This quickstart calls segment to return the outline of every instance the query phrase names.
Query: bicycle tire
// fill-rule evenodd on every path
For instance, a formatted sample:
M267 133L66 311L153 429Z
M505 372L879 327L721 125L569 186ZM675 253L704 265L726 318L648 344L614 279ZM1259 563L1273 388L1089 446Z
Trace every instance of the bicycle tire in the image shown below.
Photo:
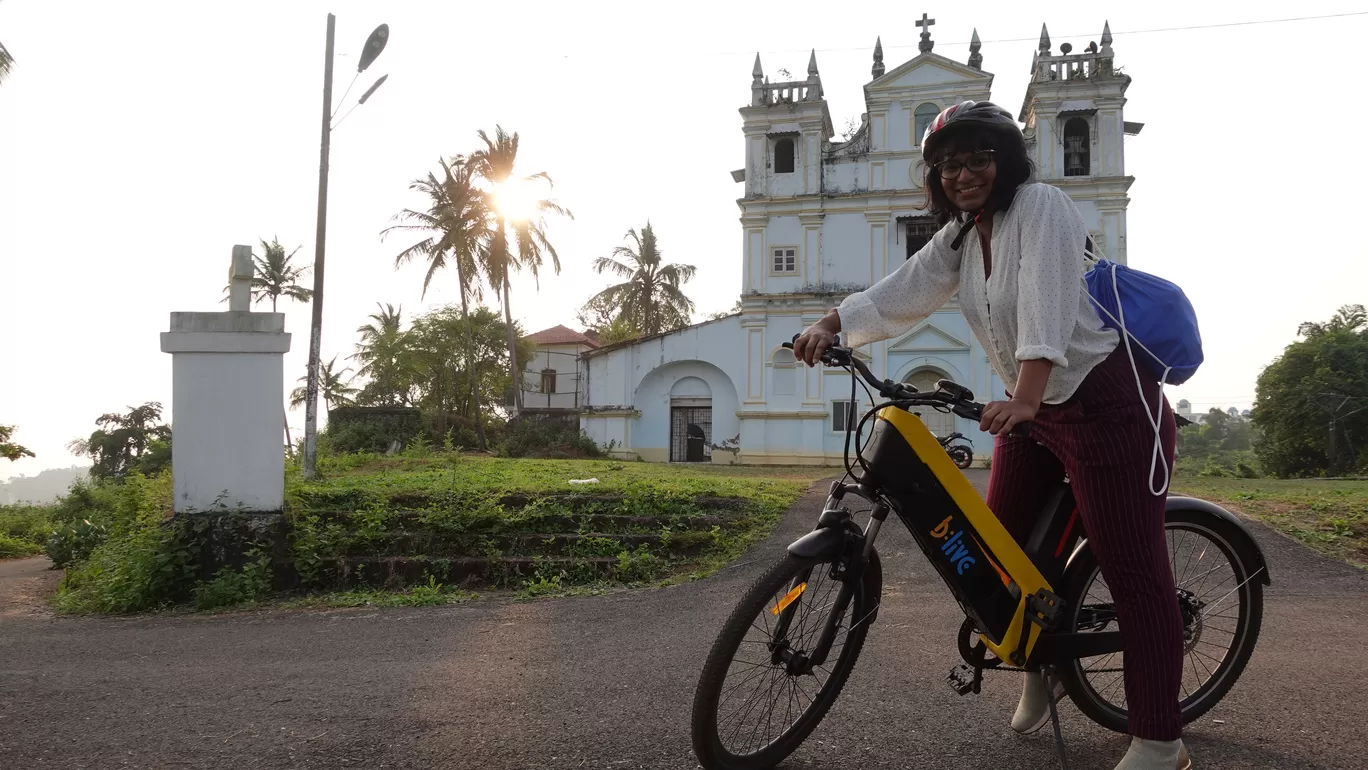
M1241 611L1236 635L1226 656L1208 680L1180 702L1181 724L1186 725L1210 711L1232 688L1244 670L1256 646L1261 627L1263 610L1263 586L1251 565L1257 564L1256 545L1247 531L1237 524L1204 510L1169 510L1165 522L1166 529L1203 530L1230 563L1235 573ZM1080 661L1076 660L1060 665L1058 673L1072 701L1087 717L1101 726L1119 733L1126 733L1128 712L1103 699L1087 680ZM1091 549L1083 548L1070 566L1063 582L1067 621L1062 632L1077 631L1078 617L1094 572L1098 569L1096 558Z
M801 558L788 553L757 579L738 602L712 646L701 673L693 704L691 724L693 749L705 770L760 770L773 767L794 752L817 726L836 700L853 670L877 610L882 584L881 568L876 552L871 551L871 557L852 596L850 618L861 619L848 634L830 675L808 707L788 728L761 750L747 755L733 754L722 745L717 723L719 702L729 668L746 633L777 592L806 570L821 568L831 563L831 559Z

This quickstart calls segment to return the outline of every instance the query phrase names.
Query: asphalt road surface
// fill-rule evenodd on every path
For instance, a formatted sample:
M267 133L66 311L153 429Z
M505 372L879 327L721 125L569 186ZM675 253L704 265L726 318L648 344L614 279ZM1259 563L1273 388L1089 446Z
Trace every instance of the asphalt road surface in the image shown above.
M701 662L740 591L814 521L825 486L819 485L795 505L772 537L719 574L695 584L603 596L522 602L487 600L450 607L254 612L99 619L55 618L32 601L55 580L39 560L0 563L0 768L520 768L696 768L688 732L690 704ZM991 768L1001 770L1056 767L1049 730L1019 738L1008 726L1021 686L1014 674L989 675L982 696L957 697L943 682L958 659L953 639L962 617L906 532L891 520L880 540L887 587L882 610L850 682L821 726L783 768ZM1368 615L1368 577L1251 523L1266 552L1272 576L1259 646L1240 682L1224 701L1185 732L1200 770L1363 768L1368 765L1368 667L1360 642ZM1074 770L1110 770L1125 750L1126 738L1095 727L1066 700L1062 705L1063 728Z

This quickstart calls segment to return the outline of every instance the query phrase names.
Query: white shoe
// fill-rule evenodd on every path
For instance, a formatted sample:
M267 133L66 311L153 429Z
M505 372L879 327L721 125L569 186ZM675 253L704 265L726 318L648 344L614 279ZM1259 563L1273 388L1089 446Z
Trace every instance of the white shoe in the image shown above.
M1020 701L1011 723L1012 729L1023 735L1034 733L1050 721L1050 710L1046 695L1044 681L1036 672L1026 675L1025 683ZM1053 683L1053 699L1056 703L1064 696L1065 690L1063 683L1056 679Z
M1132 737L1129 750L1114 770L1190 770L1193 766L1189 753L1182 740L1166 741L1155 741Z

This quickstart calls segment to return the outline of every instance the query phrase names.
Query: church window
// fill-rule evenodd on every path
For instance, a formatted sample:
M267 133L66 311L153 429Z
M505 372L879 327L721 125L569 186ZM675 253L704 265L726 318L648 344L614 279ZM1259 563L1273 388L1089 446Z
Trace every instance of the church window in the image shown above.
M774 169L776 173L793 173L795 169L795 144L791 138L781 138L774 144Z
M792 247L775 247L773 251L772 273L796 273L796 248Z
M906 258L910 258L927 244L939 229L934 220L928 217L906 221L906 233L907 247Z
M916 108L914 115L915 120L914 135L914 140L919 148L927 127L941 111L935 103L923 103Z
M1085 119L1076 117L1068 120L1065 125L1064 132L1065 158L1065 176L1085 176L1091 174L1090 161L1090 132L1088 123Z
M540 372L541 378L541 393L554 394L556 391L556 380L557 372L553 369L544 369Z
M844 434L848 429L853 430L858 422L859 416L858 403L845 400L832 401L831 414L832 418L831 431Z

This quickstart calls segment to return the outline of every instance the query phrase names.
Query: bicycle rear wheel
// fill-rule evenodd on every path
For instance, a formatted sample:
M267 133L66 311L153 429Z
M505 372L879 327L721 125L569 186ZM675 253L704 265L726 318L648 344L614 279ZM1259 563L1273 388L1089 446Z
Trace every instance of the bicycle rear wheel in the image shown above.
M755 582L734 608L715 642L703 668L694 699L692 717L693 746L698 759L707 770L756 770L773 767L794 751L813 730L834 703L854 667L879 603L882 574L876 552L853 587L851 599L840 618L826 662L805 672L800 662L812 651L833 610L843 580L832 579L834 562L786 555Z
M1235 684L1252 654L1260 632L1263 611L1262 576L1256 573L1256 547L1242 527L1202 510L1169 510L1165 525L1184 629L1184 671L1179 691L1181 723L1188 724L1214 707ZM1059 674L1072 700L1086 716L1105 728L1124 733L1127 729L1128 713L1123 672L1124 652L1071 661L1059 666ZM1081 551L1065 580L1065 632L1083 633L1113 630L1119 627L1110 591L1090 548Z

